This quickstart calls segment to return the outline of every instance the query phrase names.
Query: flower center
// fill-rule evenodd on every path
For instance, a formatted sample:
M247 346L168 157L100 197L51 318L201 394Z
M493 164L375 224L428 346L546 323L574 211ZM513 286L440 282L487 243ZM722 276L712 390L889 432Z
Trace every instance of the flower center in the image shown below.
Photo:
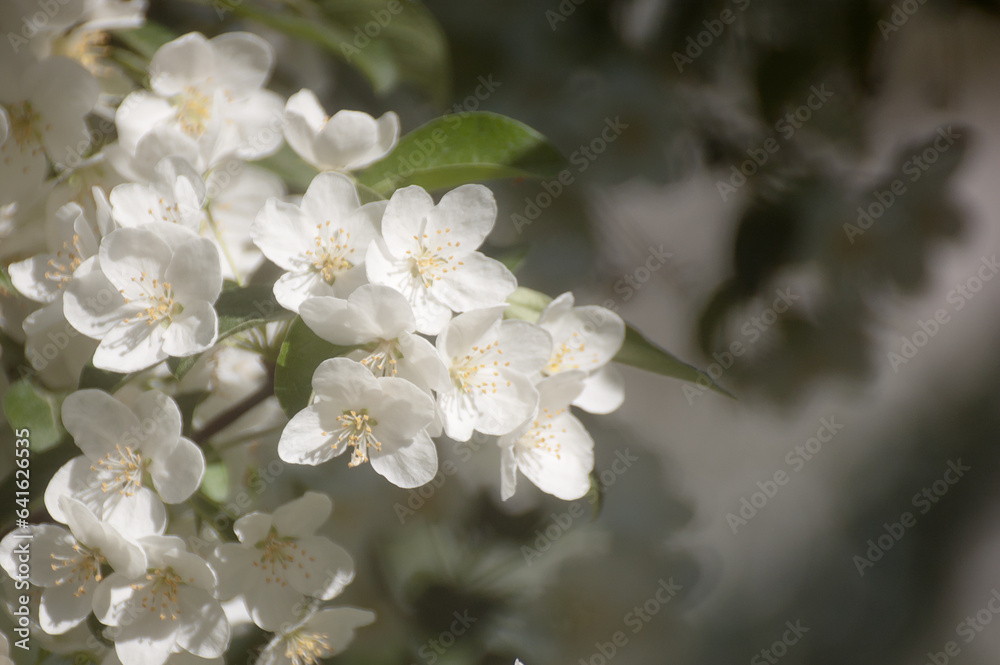
M560 343L554 351L547 364L543 369L543 374L550 375L564 371L581 368L578 362L573 362L577 360L573 354L584 353L586 346L586 342L583 336L576 332L574 332L570 339L565 342ZM594 357L594 362L597 363L597 355L595 352Z
M45 272L46 278L57 283L57 288L62 289L67 282L71 281L74 271L80 266L83 261L79 235L73 234L72 244L64 242L61 249L56 253L56 257L49 260L48 265L54 270Z
M261 552L259 560L253 562L253 567L262 569L267 575L265 579L266 584L275 583L283 587L288 583L285 573L291 563L303 569L303 560L315 561L315 559L307 554L304 548L300 546L295 538L279 536L276 529L272 527L266 538L256 543L255 547ZM309 573L305 573L305 577L309 578Z
M454 384L464 393L471 393L477 390L484 394L497 393L497 385L496 378L499 377L500 360L492 355L503 355L498 342L494 341L484 346L473 346L470 353L461 358L453 358L449 372L451 378ZM509 366L509 361L503 363L504 367ZM510 381L506 381L506 385L510 386Z
M365 366L377 377L394 376L397 374L397 360L402 358L398 341L394 340L380 340L370 354L360 361Z
M87 585L91 580L99 582L103 579L99 568L105 559L100 554L77 543L72 546L74 554L68 557L61 557L51 552L50 557L53 561L50 568L54 571L60 571L60 577L55 581L56 587L68 582L72 585L78 585L74 597L81 597L87 593Z
M518 441L519 445L529 448L536 448L555 455L557 459L561 459L560 454L560 444L555 443L555 431L553 420L558 416L566 412L566 408L556 409L543 408L536 419L532 423L532 427L520 437ZM563 427L560 432L567 432Z
M169 325L173 315L182 313L183 308L180 304L175 302L171 284L154 279L147 281L147 275L143 272L137 280L134 276L131 280L144 290L144 297L147 307L131 317L124 319L126 323L136 320L146 320L146 325L152 325L157 322ZM131 303L130 299L126 297L124 302ZM126 291L120 290L123 295Z
M22 154L26 153L30 147L33 155L41 151L42 142L40 126L42 118L29 101L25 101L12 104L7 109L10 133ZM45 130L50 129L51 125L46 125ZM9 155L6 159L10 159Z
M168 616L172 621L176 621L181 612L179 606L179 589L184 583L183 579L170 568L163 569L157 568L147 572L144 582L131 584L131 589L143 592L140 601L141 609L147 609L151 612L159 612L159 619L166 620ZM193 582L193 577L188 581Z
M318 633L304 632L297 631L286 636L286 643L285 656L291 661L292 665L313 665L319 660L333 655L333 650L324 635Z
M176 96L173 100L174 105L178 108L178 121L182 130L187 134L198 139L205 131L212 114L213 101L211 97L203 93L193 86L186 86L184 92Z
M113 69L101 63L110 53L109 43L110 37L109 32L97 30L79 30L58 41L54 46L54 52L76 60L97 77L107 76L113 73Z
M120 445L116 445L115 453L108 452L105 457L90 467L92 471L103 471L110 479L101 483L103 492L115 491L125 496L131 497L142 485L142 479L145 468L148 462L143 460L141 453L134 451L127 445L123 450Z
M381 442L374 436L372 428L378 424L377 420L370 416L367 409L356 410L345 410L342 415L337 416L339 428L337 435L337 442L331 445L333 449L338 449L342 443L353 447L352 457L348 467L354 467L368 461L368 447L374 447L376 451L381 451ZM323 435L329 435L325 431Z
M437 233L443 237L436 239L444 244L438 245L433 251L430 247L431 243L431 237L425 233L420 236L413 235L413 239L419 243L420 247L419 253L414 256L411 250L405 251L410 258L412 274L415 278L419 279L425 288L429 288L434 281L442 279L442 275L450 269L455 272L460 266L465 264L459 260L454 266L450 265L455 255L444 257L442 252L450 251L445 247L453 249L459 246L461 242L453 242L443 240L452 229L437 230Z
M306 252L313 269L321 274L326 282L332 285L338 275L354 267L354 263L347 259L347 255L354 253L356 249L350 246L350 233L341 227L330 234L331 221L316 225L318 234L315 238L316 249L307 251Z

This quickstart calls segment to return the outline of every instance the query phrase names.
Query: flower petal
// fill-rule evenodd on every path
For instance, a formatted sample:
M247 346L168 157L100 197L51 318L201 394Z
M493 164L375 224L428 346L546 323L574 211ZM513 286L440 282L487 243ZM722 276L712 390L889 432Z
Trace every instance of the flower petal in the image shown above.
M185 304L185 309L181 314L173 317L170 324L164 332L162 348L163 352L171 356L182 357L188 356L205 351L213 346L218 338L218 319L216 311L209 302L203 300L190 304ZM214 253L215 248L208 243Z
M421 431L404 445L398 447L389 445L385 441L381 451L370 451L370 462L374 470L398 487L410 489L424 485L434 477L438 468L438 459L436 449L432 440L426 431Z

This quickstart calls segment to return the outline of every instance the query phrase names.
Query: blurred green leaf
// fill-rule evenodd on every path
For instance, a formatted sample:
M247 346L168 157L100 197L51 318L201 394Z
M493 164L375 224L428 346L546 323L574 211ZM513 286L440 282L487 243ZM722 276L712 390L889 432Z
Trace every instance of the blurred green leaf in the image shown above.
M553 178L567 166L565 159L545 137L521 122L498 114L483 112L444 115L426 124L403 137L388 156L357 174L357 181L388 197L397 188L415 184L428 189L443 189L477 181L520 177Z
M314 43L360 71L369 81L377 94L385 94L402 83L408 83L427 94L438 104L446 104L449 95L450 66L444 33L433 15L418 0L365 0L314 2L300 2L279 12L264 9L251 2L236 2L225 1L225 8L237 15L254 20L292 37Z
M174 39L178 36L175 32L163 25L147 18L143 26L133 29L113 31L114 37L147 60L151 60L156 51L164 44Z
M659 374L706 386L719 393L728 397L735 397L716 383L708 374L680 360L667 351L651 342L640 332L627 324L624 344L613 360L616 362Z
M312 376L319 364L329 358L341 356L356 348L333 345L318 336L300 318L296 317L290 327L282 345L275 370L275 394L284 412L291 417L307 406L312 394Z
M58 443L66 432L62 429L60 413L61 402L58 396L37 386L29 379L25 378L14 383L8 390L3 401L3 407L8 423L15 432L27 428L32 452L43 452Z
M229 479L226 464L222 462L214 462L206 465L205 472L201 485L202 492L211 500L221 503L227 498L229 491Z
M278 152L255 163L266 168L282 178L292 191L304 192L318 172L315 168L300 158L287 144L283 143Z
M504 318L525 320L533 323L537 321L541 313L553 299L547 295L535 290L519 286L507 299L508 307L504 314Z

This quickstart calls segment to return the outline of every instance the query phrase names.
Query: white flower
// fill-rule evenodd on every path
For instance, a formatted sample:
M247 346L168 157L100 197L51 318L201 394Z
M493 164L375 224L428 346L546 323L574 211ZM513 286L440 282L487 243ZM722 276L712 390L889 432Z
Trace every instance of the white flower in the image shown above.
M181 436L181 414L173 400L158 391L148 391L139 396L130 408L108 394L98 390L86 389L70 394L62 404L62 422L84 454L71 460L56 472L45 491L45 506L55 520L65 522L67 517L59 500L60 496L71 496L79 499L101 519L127 533L141 535L162 533L166 525L166 513L162 502L177 503L184 501L198 488L204 473L205 461L201 450L191 441ZM149 489L150 480L157 491Z
M359 169L374 163L389 153L396 144L400 127L398 115L390 111L377 119L360 111L342 110L329 117L311 90L303 89L289 98L285 106L285 137L289 144L301 158L321 171L347 171Z
M449 382L447 371L435 349L427 340L414 333L416 324L410 307L406 299L392 288L379 285L367 284L358 288L345 300L328 297L310 298L301 304L299 312L303 320L316 334L335 345L346 346L362 345L366 347L347 355L370 369L375 376L395 376L410 381L426 391L432 389L437 391L446 390Z
M115 650L123 665L163 665L174 651L183 650L202 658L217 658L225 652L230 639L230 627L219 601L213 596L217 582L215 573L205 560L186 551L183 539L172 536L147 536L140 541L148 557L148 568L144 576L132 577L116 572L109 576L98 588L94 601L94 612L101 623L118 628L115 638Z
M274 637L262 653L255 665L316 665L320 661L343 652L354 638L354 633L357 628L371 624L375 619L374 612L348 607L336 607L321 610L309 616L302 622L288 630Z
M47 237L50 251L10 265L11 280L17 290L30 299L46 305L27 316L22 324L27 339L25 350L26 358L50 386L75 386L79 379L80 372L95 351L97 343L81 335L70 326L63 313L63 293L78 267L98 251L98 238L85 217L81 205L69 203L60 208L49 221Z
M436 206L429 194L420 187L412 186L397 190L390 199L382 220L382 240L372 244L366 257L368 278L371 282L391 286L408 298L416 318L417 330L427 334L438 334L448 322L452 311L461 312L500 304L514 291L517 282L506 266L476 251L494 226L497 210L492 193L482 185L464 185L446 194Z
M170 356L183 357L205 351L217 341L218 318L213 306L221 291L222 281L219 253L211 242L176 224L151 222L140 227L118 229L104 238L101 244L98 263L80 268L64 299L64 312L72 325L86 335L102 340L92 360L96 367L118 372L132 372L148 368Z
M347 552L324 537L314 535L316 530L326 521L332 511L332 503L326 495L308 491L303 497L282 506L271 514L256 512L240 518L234 523L234 530L241 542L219 545L215 553L219 578L219 597L224 600L241 595L254 622L265 630L276 631L294 619L296 610L305 596L326 600L337 596L354 577L353 561Z
M554 343L553 354L543 370L543 375L550 376L566 371L581 370L587 373L582 393L574 399L573 404L591 413L606 414L616 410L624 402L624 380L620 372L610 362L622 346L625 336L625 325L621 317L608 309L596 306L574 307L573 293L567 292L554 299L541 314L537 324L551 333Z
M242 159L256 159L273 153L281 144L282 100L275 93L261 89L269 77L273 63L273 53L268 43L251 33L229 32L209 40L199 33L189 33L163 45L154 55L150 64L150 92L134 92L123 101L116 115L120 143L125 150L134 155L139 140L156 126L163 125L177 128L198 142L200 154L208 166L234 154Z
M490 435L503 435L510 432L532 415L538 403L538 394L529 377L538 373L549 357L552 344L549 334L538 326L522 321L502 320L505 305L468 312L456 316L436 339L436 346L449 371L451 382L448 390L438 394L438 404L447 435L457 441L468 441L474 430Z
M278 447L280 459L290 463L318 465L353 448L350 467L370 461L373 469L395 485L405 488L417 487L429 481L437 471L437 452L426 428L435 418L434 403L428 395L407 380L390 377L376 378L364 365L345 358L332 358L321 363L311 379L317 401L295 415L282 432Z
M83 118L93 109L98 97L98 86L92 75L79 64L66 58L53 57L22 68L7 62L0 70L0 105L4 108L7 128L6 139L0 147L0 206L15 201L28 201L35 195L47 175L48 161L58 166L79 159L80 153L89 147L91 141Z
M153 222L176 223L196 233L200 231L204 218L203 208L206 202L206 189L204 181L188 162L179 157L165 157L154 168L155 179L149 184L127 183L119 185L112 190L109 197L115 221L123 228L134 227Z
M101 566L106 562L116 570L131 576L140 575L146 568L146 558L142 549L134 542L126 539L116 528L100 521L83 503L63 495L61 503L70 531L55 525L46 524L29 527L32 537L29 547L31 562L30 583L45 589L41 596L39 611L39 621L43 631L54 635L63 634L82 623L91 612L95 589L102 579ZM20 546L26 541L18 540L16 531L0 541L0 562L11 577L15 577Z
M536 386L540 396L538 408L533 416L512 433L500 438L498 442L501 449L501 496L504 501L515 494L518 469L541 490L563 500L575 500L585 495L590 489L589 475L593 468L594 461L593 452L594 442L581 422L570 413L570 404L583 390L583 372L569 371L542 380Z
M269 199L258 215L251 229L254 242L269 259L286 271L274 285L275 297L283 307L297 312L302 301L311 296L326 296L345 297L366 281L364 265L366 251L377 234L378 224L385 206L385 202L373 202L362 206L352 180L341 174L328 172L317 175L310 184L299 207L274 198Z

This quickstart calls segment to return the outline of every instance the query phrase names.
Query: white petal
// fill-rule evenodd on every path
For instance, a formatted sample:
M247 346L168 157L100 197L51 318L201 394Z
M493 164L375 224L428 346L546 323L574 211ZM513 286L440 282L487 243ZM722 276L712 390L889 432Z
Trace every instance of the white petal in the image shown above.
M92 602L96 583L92 578L86 584L69 586L48 588L42 594L39 610L39 622L43 630L50 635L61 635L81 624L91 612Z
M395 258L402 258L407 250L419 252L419 243L414 237L424 233L424 221L434 206L433 198L424 190L417 186L409 186L397 190L393 193L385 210L382 222L382 233L387 249Z
M134 304L127 304L117 288L110 282L101 270L98 259L94 257L84 262L74 273L74 278L66 288L63 299L63 313L69 323L83 334L95 339L100 339L115 325L127 317L138 312L141 306Z
M279 458L288 463L315 465L325 462L341 452L343 448L338 451L331 446L336 439L325 431L317 405L311 405L301 411L292 418L282 432L278 446Z
M480 411L480 416L476 423L476 429L484 434L501 435L509 433L531 416L538 404L538 393L527 377L513 372L501 372L496 382L498 387L495 393L484 395L475 395L476 403Z
M199 33L188 33L161 46L156 52L150 62L150 86L158 94L164 97L170 97L184 92L187 86L200 84L212 71L206 71L206 64L214 62L213 50L206 38Z
M177 644L193 654L205 658L213 658L221 656L228 648L230 636L230 625L220 604L206 591L187 587L179 596L179 605L184 621L177 633Z
M329 497L325 494L309 491L301 497L278 508L273 512L272 519L282 536L292 536L298 538L314 535L316 531L329 517L332 511L333 505Z
M245 32L230 32L212 38L209 42L214 52L215 83L238 95L247 94L263 86L269 77L274 58L273 51L268 42L253 34Z
M590 489L589 473L593 468L593 440L580 422L567 411L551 419L550 426L540 432L546 439L538 445L536 438L522 439L514 448L520 470L532 482L543 491L563 500L573 500L583 497Z
M283 275L274 283L273 290L276 300L285 308L297 313L302 303L309 298L318 297L335 297L337 293L323 278L319 272L308 271L306 272L290 272Z
M438 464L437 452L433 442L426 431L422 431L404 445L398 447L387 445L384 441L382 451L370 451L370 461L373 469L395 485L402 488L414 488L426 484L437 474Z
M354 638L354 632L357 628L371 624L375 619L375 614L370 611L347 607L337 607L319 611L305 623L312 629L327 637L327 641L333 653L339 653L345 649Z
M584 380L584 391L571 403L575 406L594 414L606 414L615 411L624 401L625 394L624 377L616 366L608 364Z
M193 303L185 304L185 310L179 315L175 315L164 333L162 348L164 353L177 357L183 357L206 351L214 345L218 338L218 318L215 310L209 302L202 300Z
M306 252L312 251L315 247L314 238L316 234L315 223L311 221L299 207L271 197L257 216L251 227L251 232L254 242L261 250L263 254L276 264L286 270L298 270L307 256Z
M163 281L172 256L171 248L163 238L145 226L137 228L124 228L116 230L103 239L100 250L100 267L109 280L130 299L143 299L147 293L147 284L154 280ZM142 284L138 281L141 277L145 278Z
M430 236L454 243L464 252L470 252L479 247L493 228L497 213L497 206L492 192L486 187L476 184L467 184L459 187L445 194L435 208L427 216L427 224L425 232Z
M180 437L171 451L161 449L157 456L153 458L149 468L155 487L165 503L181 503L192 495L200 485L205 472L205 458L200 448L187 438Z
M108 331L94 355L92 362L96 368L123 373L129 373L146 369L166 359L168 355L163 349L163 341L166 328L161 325L147 325L146 320L135 320L119 323Z
M141 432L139 420L129 408L107 393L94 389L77 390L65 398L62 405L62 424L72 436L77 445L91 461L96 463L107 455L115 453L117 447L123 448L129 444L129 437L134 440L137 432Z
M461 256L461 266L451 262L453 269L442 273L441 278L433 283L431 291L435 298L457 312L461 312L501 304L517 287L516 277L501 263L476 252Z
M340 225L361 207L356 187L351 179L342 174L334 172L325 172L317 175L312 181L303 197L301 206L303 211L314 224L324 224L329 221L334 225ZM314 226L313 235L316 235Z
M290 584L301 593L324 600L328 600L340 594L345 587L354 579L354 564L352 558L344 549L325 538L316 536L299 539L298 545L303 554L304 560L297 562L301 565L290 565L286 572Z
M221 266L218 251L210 240L203 238L194 238L176 249L165 274L165 280L170 283L177 300L184 303L200 300L213 304L221 292L222 284Z
M517 485L517 463L513 447L513 440L508 445L501 441L501 498L504 502L515 494Z

